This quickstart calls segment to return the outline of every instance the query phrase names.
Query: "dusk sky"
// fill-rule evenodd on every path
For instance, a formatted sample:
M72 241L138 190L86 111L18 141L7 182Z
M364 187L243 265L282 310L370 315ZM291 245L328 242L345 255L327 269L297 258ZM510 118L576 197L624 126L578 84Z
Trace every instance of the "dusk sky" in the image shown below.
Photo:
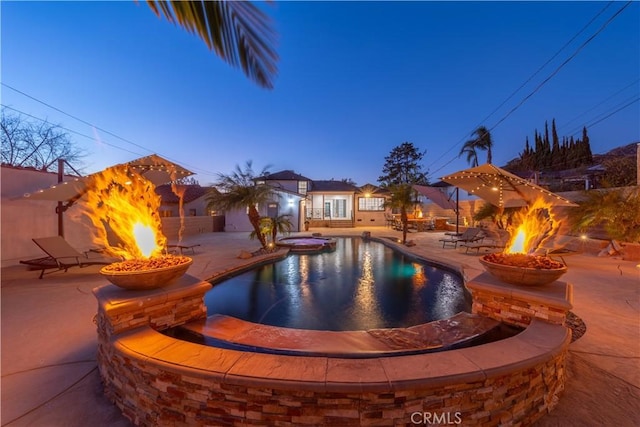
M523 151L526 138L555 118L559 135L579 137L587 125L593 153L603 153L612 148L640 141L640 2L290 2L262 4L278 33L279 70L274 90L264 90L210 52L199 38L155 16L145 2L1 2L1 105L59 125L86 136L69 133L72 141L87 152L83 172L90 173L155 152L197 173L196 178L203 186L215 182L217 173L228 173L237 165L252 159L256 170L270 164L272 172L290 168L314 180L351 178L359 185L376 182L390 149L408 140L425 152L424 166L432 183L449 173L470 167L457 153L479 124L490 129L494 142L493 163L503 165ZM24 95L25 94L124 139L107 134ZM479 160L483 164L487 154L479 152Z

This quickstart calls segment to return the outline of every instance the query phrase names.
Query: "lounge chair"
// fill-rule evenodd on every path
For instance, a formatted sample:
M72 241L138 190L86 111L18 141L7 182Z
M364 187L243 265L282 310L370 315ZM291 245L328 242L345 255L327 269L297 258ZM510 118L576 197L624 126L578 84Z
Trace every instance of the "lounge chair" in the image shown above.
M74 248L61 236L53 236L55 237L35 238L31 240L48 256L29 260L21 260L20 263L27 265L36 270L42 270L38 279L42 279L47 269L56 269L56 271L63 270L66 272L69 268L76 266L81 267L98 264L106 265L115 261L99 258L101 259L89 259L87 254L81 253Z
M195 247L199 247L201 245L199 244L193 244L189 245L181 244L168 244L166 249L170 252L175 252L179 251L181 255L184 254L185 249L186 250L190 250L192 254L195 254Z
M483 230L479 228L469 228L459 236L451 236L448 238L438 240L443 243L443 249L448 245L454 246L452 248L457 248L458 243L466 243L475 242L483 239L484 235Z
M478 255L481 249L495 250L498 249L504 249L508 243L509 235L506 231L492 231L484 230L482 240L478 241L465 242L460 245L466 248L466 254L470 250L475 249Z

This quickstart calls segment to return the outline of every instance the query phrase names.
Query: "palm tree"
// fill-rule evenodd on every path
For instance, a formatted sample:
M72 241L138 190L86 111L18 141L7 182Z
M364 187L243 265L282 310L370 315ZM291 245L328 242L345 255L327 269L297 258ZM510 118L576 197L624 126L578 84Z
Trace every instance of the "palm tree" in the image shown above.
M474 138L465 142L459 154L459 156L466 154L468 163L473 167L478 166L478 159L477 150L479 149L487 151L487 163L492 163L492 152L493 142L489 131L485 126L480 126L473 132Z
M293 225L290 220L290 215L285 214L274 217L260 217L259 224L260 233L264 236L266 247L276 243L278 233L287 234L291 232ZM250 238L253 239L260 234L255 231L250 232Z
M237 164L234 172L228 175L222 174L218 174L218 180L214 185L218 191L211 191L206 198L207 202L207 209L225 211L240 209L247 209L247 215L257 237L263 248L267 249L267 242L265 236L261 231L261 218L257 206L266 204L274 199L275 191L273 187L265 184L256 184L255 179L260 176L265 176L267 173L267 166L257 175L254 173L251 160L247 162L243 171Z
M278 57L274 47L276 35L268 16L249 1L208 1L146 0L149 6L158 17L164 16L169 22L180 26L190 33L198 35L205 43L209 49L214 51L224 61L235 67L241 67L246 76L263 88L272 89L277 69L276 65Z
M415 190L413 189L413 185L409 183L403 183L399 184L394 184L388 187L391 194L390 198L385 203L385 207L400 209L400 217L402 225L402 243L405 244L408 230L408 216L407 212L416 202Z
M272 222L272 227L271 231L272 235L272 242L276 242L277 237L278 233L288 234L292 231L293 226L290 215L284 214L285 215L280 215L274 218L271 218Z

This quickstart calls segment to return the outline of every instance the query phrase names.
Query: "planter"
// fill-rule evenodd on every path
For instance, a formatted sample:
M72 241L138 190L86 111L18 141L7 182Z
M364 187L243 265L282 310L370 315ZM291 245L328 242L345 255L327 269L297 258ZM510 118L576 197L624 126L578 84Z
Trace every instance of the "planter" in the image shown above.
M100 274L113 284L124 289L135 290L147 290L160 288L171 284L184 275L193 262L192 258L181 256L181 263L165 267L135 271L113 271L114 264L104 267L100 270Z
M567 270L566 266L558 268L546 269L529 268L500 264L486 260L484 256L478 260L484 267L487 272L502 281L511 284L525 286L542 286L553 282L560 278Z

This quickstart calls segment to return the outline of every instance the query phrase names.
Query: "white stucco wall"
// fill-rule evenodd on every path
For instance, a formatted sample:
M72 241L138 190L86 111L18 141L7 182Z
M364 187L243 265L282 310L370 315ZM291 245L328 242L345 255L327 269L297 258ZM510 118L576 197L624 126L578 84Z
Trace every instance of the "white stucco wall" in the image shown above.
M290 219L293 226L292 231L300 231L302 221L300 211L300 197L289 193L279 192L274 202L277 202L279 206L278 215L290 215ZM246 209L231 211L225 213L225 231L254 231L249 221ZM261 216L267 216L267 205L259 206L258 209Z
M26 193L31 193L43 188L47 188L57 183L57 174L32 170L1 167L0 172L1 195L0 202L1 225L0 232L0 254L2 267L17 264L22 259L28 259L46 256L33 242L31 238L46 237L58 235L58 216L55 210L58 202L31 200L22 196ZM79 221L74 218L77 214L77 208L71 207L64 215L63 227L65 239L73 246L80 251L87 250L92 247L91 237L88 228L89 223L88 219ZM65 177L66 181L74 177Z

